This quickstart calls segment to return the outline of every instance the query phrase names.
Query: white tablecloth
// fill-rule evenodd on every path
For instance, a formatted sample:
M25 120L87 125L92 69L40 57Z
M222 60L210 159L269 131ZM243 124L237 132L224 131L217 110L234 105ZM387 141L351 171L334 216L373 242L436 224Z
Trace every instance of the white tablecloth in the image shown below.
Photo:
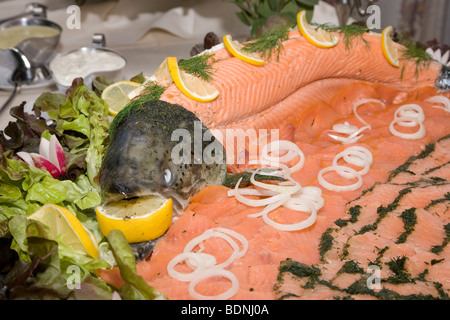
M238 10L237 6L220 0L152 0L88 1L80 7L81 18L80 29L69 29L67 23L73 12L67 9L76 1L62 0L43 0L39 2L47 6L47 18L52 21L58 23L63 29L57 52L62 53L78 48L91 45L93 33L103 33L106 38L106 45L124 56L128 60L123 76L125 80L142 72L146 75L151 75L154 71L167 56L175 56L179 58L189 57L191 48L198 43L202 43L206 32L213 31L220 37L227 33L238 39L245 39L249 34L249 27L243 24L235 15ZM24 109L30 112L34 101L43 91L58 91L54 83L50 82L41 87L23 87L8 107L0 112L0 129L3 129L12 118L9 114L9 108L19 104L23 101L28 101ZM12 0L0 2L0 20L23 12L26 4L31 0ZM320 23L325 22L338 23L334 8L322 2L315 9L313 20ZM0 92L0 107L9 96L10 91L4 88Z

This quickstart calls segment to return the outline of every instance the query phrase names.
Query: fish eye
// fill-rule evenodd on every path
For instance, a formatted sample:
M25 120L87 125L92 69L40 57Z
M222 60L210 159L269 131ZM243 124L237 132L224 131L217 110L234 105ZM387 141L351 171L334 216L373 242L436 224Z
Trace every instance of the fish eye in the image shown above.
M167 186L171 186L174 182L174 176L170 169L165 169L164 174L164 181L166 185Z

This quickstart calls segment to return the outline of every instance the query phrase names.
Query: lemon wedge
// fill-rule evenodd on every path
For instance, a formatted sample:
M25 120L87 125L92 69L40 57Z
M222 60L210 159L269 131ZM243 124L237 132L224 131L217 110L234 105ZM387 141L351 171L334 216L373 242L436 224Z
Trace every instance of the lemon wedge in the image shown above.
M142 85L136 82L130 81L118 81L106 87L103 91L101 97L108 105L110 115L115 116L130 102L129 94Z
M209 102L214 100L218 97L219 93L217 89L212 85L206 81L185 72L179 69L178 64L176 57L167 57L167 63L171 77L174 82L180 91L185 95L191 99L198 102Z
M62 241L67 245L75 249L86 253L95 258L97 258L99 254L99 249L98 244L94 236L77 218L72 212L65 208L54 204L46 204L37 211L30 215L27 219L35 220L45 224L49 229L49 236L51 239L55 239L62 234Z
M339 38L328 32L319 28L315 29L311 27L307 21L306 16L306 11L302 9L297 15L297 22L300 33L312 44L320 48L330 48L335 46L338 42Z
M232 39L231 35L228 34L223 36L223 42L225 46L230 52L233 56L245 62L258 66L263 66L264 62L258 54L246 52L242 50L243 46L242 45L239 41L235 40Z
M399 67L398 51L397 50L394 45L394 41L390 38L393 32L393 27L391 26L387 26L382 32L381 39L382 51L385 57L389 63L390 64L395 67Z
M159 237L165 233L171 224L173 212L172 200L163 198L156 196L148 196L127 200L123 200L97 207L96 212L97 219L101 232L106 236L113 230L119 230L122 232L129 243L134 243L147 241L155 239Z

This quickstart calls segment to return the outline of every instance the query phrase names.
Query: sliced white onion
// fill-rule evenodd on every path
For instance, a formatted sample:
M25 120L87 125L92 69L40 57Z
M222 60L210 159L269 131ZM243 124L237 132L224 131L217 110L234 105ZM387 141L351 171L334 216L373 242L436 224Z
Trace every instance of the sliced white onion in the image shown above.
M444 106L434 105L431 107L435 108L439 108L445 110L446 112L450 112L450 99L445 96L441 95L437 95L426 99L423 101L435 103L440 103ZM448 50L447 53L449 52Z
M235 238L240 242L242 246L242 250L240 250L238 254L238 258L239 258L245 255L248 249L248 240L241 234L233 230L222 227L218 227L205 231L208 232L221 232L229 235Z
M355 161L353 159L352 155L359 155L359 158L363 157L365 162L367 162L371 165L373 162L373 158L372 154L368 149L361 146L352 146L348 148L344 151L348 151L344 155L344 160L348 163L356 165L362 164L363 167L363 163Z
M286 165L278 162L274 162L266 160L249 160L247 165L260 165L265 166L262 168L274 168L279 169L279 170L271 172L264 172L265 175L290 177L291 173L291 168ZM251 172L254 170L250 170L246 169L246 171Z
M365 175L369 171L370 167L373 162L373 157L370 151L363 147L359 146L353 146L348 148L341 152L334 158L333 163L334 166L338 166L339 159L343 158L345 162L358 166L363 168L359 171L357 171L357 175ZM354 178L354 175L345 171L340 170L340 174L341 176L349 179Z
M413 127L422 122L425 120L425 116L422 109L419 105L415 104L408 104L402 106L397 109L394 115L394 119L397 120L397 123L402 126L409 127ZM406 118L410 119L411 118L415 119L414 121L408 120Z
M241 196L248 195L253 196L257 196L268 197L273 196L278 194L278 192L273 191L269 190L259 189L252 189L247 188L243 189L239 189L239 192L238 192ZM228 196L235 196L236 192L235 193L235 189L231 189L229 190L228 191Z
M201 300L225 300L230 298L237 293L239 287L239 283L237 277L231 272L227 270L220 268L216 267L212 267L207 269L200 273L197 273L189 285L189 291L190 295L196 299ZM199 293L195 290L196 285L202 280L211 277L215 276L219 276L227 278L231 281L231 287L226 291L222 293L215 296L209 296L203 295Z
M274 210L288 202L290 200L289 197L286 197L285 199L274 202L269 204L260 212L255 213L251 214L248 214L247 217L251 218L255 218L260 217Z
M426 135L426 131L424 126L422 122L417 122L417 119L414 117L410 117L407 116L399 118L393 120L390 124L389 128L391 133L396 136L406 139L418 139L422 138ZM395 124L401 121L406 122L415 122L419 127L417 131L413 133L402 133L396 130L395 128Z
M331 191L351 191L356 190L362 186L362 179L361 175L359 175L357 171L349 167L343 166L337 166L333 165L322 169L318 172L318 180L321 185L325 188ZM358 179L356 182L350 185L338 185L332 184L325 180L323 176L326 172L335 171L340 175L345 178L350 176Z
M364 99L360 100L353 105L353 112L358 119L360 121L371 128L371 126L359 116L357 112L357 108L362 105L368 103L377 103L381 104L384 109L385 107L385 103L380 100L376 99L372 99L368 98L369 99Z
M239 287L239 283L237 278L234 274L227 270L223 269L234 261L234 259L244 256L248 250L248 240L241 234L233 230L221 227L207 229L204 233L191 240L185 247L184 251L173 258L167 266L168 274L172 277L180 281L190 282L189 287L189 292L191 296L197 299L220 299L218 300L228 299L237 293ZM212 237L218 237L223 239L228 242L233 249L233 253L228 260L221 264L216 265L217 261L213 255L200 252L203 248L203 241ZM215 296L207 296L199 294L195 289L196 285L202 280L213 276L219 276L227 278L231 281L231 287L227 291ZM175 270L175 266L184 260L188 266L194 271L190 273L182 273ZM199 252L191 252L197 244L202 248ZM238 244L230 237L233 237L241 243L242 248L240 251Z
M268 213L266 213L262 216L264 221L269 225L279 230L286 231L298 231L307 228L315 223L315 222L317 218L317 211L311 203L305 202L304 206L306 206L305 210L301 210L306 212L310 212L312 214L305 220L297 223L289 224L284 224L273 221L268 215Z
M346 120L344 123L340 123L333 125L332 130L338 133L348 134L351 134L357 131L358 129L358 127L353 125L350 125Z
M242 190L239 186L242 180L242 178L240 178L235 186L233 195L235 196L238 201L244 204L255 207L264 206L278 201L283 200L288 198L290 194L288 193L279 193L273 196L267 197L269 198L259 199L250 199L245 197L241 194Z
M292 184L288 185L284 184L280 183L281 184L265 183L260 181L256 181L255 179L255 175L257 174L260 169L254 171L250 178L250 182L254 185L264 189L269 190L292 194L296 192L301 189L301 185L294 180L292 178L288 177L286 182L290 182Z
M309 206L304 203L309 203L314 207L316 211L320 210L324 204L324 200L322 196L322 191L320 188L312 186L305 187L299 192L293 195L283 206L294 210L303 211L308 210Z
M188 242L185 247L184 252L191 252L198 245L204 241L210 238L216 237L221 238L228 242L228 244L233 248L233 252L227 260L216 267L220 268L224 268L230 265L240 254L239 246L231 237L226 234L222 232L212 230L208 230L208 232L205 232L197 237Z
M370 125L367 125L363 127L359 128L355 126L350 126L347 128L343 128L337 127L336 131L335 128L338 124L333 126L333 130L337 133L342 133L349 134L347 137L339 136L332 134L328 134L330 137L338 141L340 141L344 144L348 144L355 143L364 135L359 134L365 130L370 129ZM345 123L349 124L346 121L344 124L345 127Z
M298 146L294 143L290 141L286 140L278 140L265 145L262 149L261 154L261 160L269 161L274 163L283 162L288 162L298 157L300 158L298 162L294 166L290 168L291 172L294 172L301 169L303 166L305 161L305 157L303 153ZM284 155L280 156L283 152L281 151L287 151ZM274 154L274 156L268 155L270 154Z
M168 273L171 277L180 281L188 282L193 280L194 276L204 271L206 268L214 266L216 263L216 258L211 255L203 253L191 252L183 252L174 257L168 264L167 267ZM182 273L175 270L175 266L181 262L185 261L188 262L188 260L192 260L196 262L190 264L191 270L193 265L195 266L194 272L189 273Z

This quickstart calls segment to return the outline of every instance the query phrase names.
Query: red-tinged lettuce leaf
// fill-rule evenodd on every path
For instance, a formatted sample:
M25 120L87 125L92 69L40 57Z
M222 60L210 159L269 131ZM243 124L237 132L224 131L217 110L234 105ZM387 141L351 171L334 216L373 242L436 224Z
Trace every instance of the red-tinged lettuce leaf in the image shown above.
M32 152L38 152L40 137L45 130L55 134L55 130L51 126L47 125L46 120L38 115L34 115L24 112L24 108L25 102L18 106L12 107L9 114L17 120L13 121L10 121L3 131L0 131L0 150L3 152L10 150Z
M27 299L45 300L50 299L90 299L94 300L105 299L111 300L113 289L101 279L95 277L97 269L107 267L102 260L90 260L83 262L79 259L60 253L68 250L60 247L58 241L48 239L47 227L37 221L29 220L22 216L18 215L9 220L10 232L15 238L8 237L0 238L0 249L2 253L0 257L0 300Z
M87 275L82 283L81 282L79 288L73 291L73 296L75 300L113 300L113 289L102 280L98 278L94 277L90 275Z

